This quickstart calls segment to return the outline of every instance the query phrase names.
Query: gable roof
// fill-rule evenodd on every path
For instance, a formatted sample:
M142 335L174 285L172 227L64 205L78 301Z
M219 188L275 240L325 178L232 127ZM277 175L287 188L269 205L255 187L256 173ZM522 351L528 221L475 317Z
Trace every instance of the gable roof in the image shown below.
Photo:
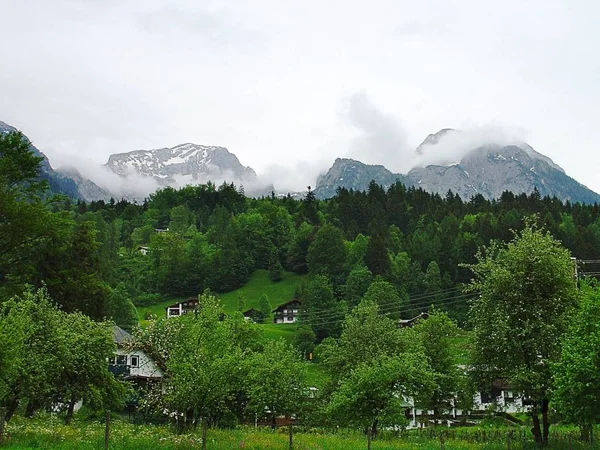
M117 345L121 345L132 340L132 337L128 332L117 326L113 326L112 328L113 334L113 340Z
M272 310L272 312L276 312L284 309L290 306L294 306L298 307L302 304L301 303L298 299L293 299L289 301L280 305L276 308Z
M427 312L421 312L420 314L410 319L400 319L398 322L398 326L401 327L409 327L413 325L418 321L427 319L429 315Z
M194 297L191 297L187 299L165 307L165 311L171 308L179 307L181 304L183 309L193 309L197 307L199 303L198 299Z

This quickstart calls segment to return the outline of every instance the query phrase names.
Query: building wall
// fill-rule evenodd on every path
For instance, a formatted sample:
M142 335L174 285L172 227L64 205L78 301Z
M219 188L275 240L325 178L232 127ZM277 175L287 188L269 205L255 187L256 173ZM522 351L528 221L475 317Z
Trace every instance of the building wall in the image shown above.
M164 376L161 370L149 356L143 350L138 350L127 352L122 349L117 349L116 355L123 355L127 356L127 363L130 367L130 376L134 377L157 378ZM138 356L138 367L133 367L132 362L132 356Z

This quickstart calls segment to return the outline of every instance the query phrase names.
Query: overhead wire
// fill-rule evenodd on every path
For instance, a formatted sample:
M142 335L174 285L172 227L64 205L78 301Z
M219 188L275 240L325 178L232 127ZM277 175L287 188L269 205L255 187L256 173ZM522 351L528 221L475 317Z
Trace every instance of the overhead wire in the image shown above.
M381 313L381 315L387 315L411 311L415 309L422 309L431 306L431 302L426 302L419 305L404 305L400 308L395 308ZM460 303L464 303L468 300L474 298L480 294L480 292L472 292L448 299L439 300L445 305L452 305ZM307 322L312 326L320 326L330 324L343 322L346 318L338 313L335 319L331 318L324 320L319 320Z

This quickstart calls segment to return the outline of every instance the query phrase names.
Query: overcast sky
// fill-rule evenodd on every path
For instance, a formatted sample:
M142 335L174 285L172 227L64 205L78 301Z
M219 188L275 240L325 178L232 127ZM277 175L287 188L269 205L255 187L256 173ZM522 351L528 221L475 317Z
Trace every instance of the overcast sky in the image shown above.
M466 129L501 129L524 136L535 149L550 157L576 179L600 193L600 26L600 3L596 0L412 1L295 0L185 1L135 0L0 0L0 119L24 131L56 167L73 161L103 164L111 153L173 146L186 142L225 146L258 172L287 182L297 189L313 183L316 174L330 166L336 156L347 156L406 172L410 167L409 154L429 134L446 127Z

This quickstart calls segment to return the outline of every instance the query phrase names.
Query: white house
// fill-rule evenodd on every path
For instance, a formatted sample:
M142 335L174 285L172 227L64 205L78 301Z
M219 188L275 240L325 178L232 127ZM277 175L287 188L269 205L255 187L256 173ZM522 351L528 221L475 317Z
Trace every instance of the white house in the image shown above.
M479 392L474 395L473 400L473 409L466 411L453 406L445 416L448 426L454 419L459 420L472 416L481 418L481 414L492 411L507 413L511 414L529 411L530 406L524 404L523 397L515 393L505 381L499 379L494 381L490 392ZM433 415L433 411L420 409L416 406L413 398L409 397L403 397L403 402L406 407L406 416L409 421L409 428L414 428L419 427L428 422Z
M273 321L277 324L290 323L294 323L298 320L300 309L301 304L299 300L294 299L279 306L271 312L275 313Z
M191 311L194 311L198 306L198 299L193 297L184 301L171 305L166 308L166 314L167 318L178 317Z
M142 384L155 380L159 380L163 378L163 372L152 359L142 350L128 348L128 344L132 339L131 335L124 330L117 326L113 326L113 338L116 345L117 349L112 361L109 361L109 370L116 375L121 375L128 379L138 382Z

